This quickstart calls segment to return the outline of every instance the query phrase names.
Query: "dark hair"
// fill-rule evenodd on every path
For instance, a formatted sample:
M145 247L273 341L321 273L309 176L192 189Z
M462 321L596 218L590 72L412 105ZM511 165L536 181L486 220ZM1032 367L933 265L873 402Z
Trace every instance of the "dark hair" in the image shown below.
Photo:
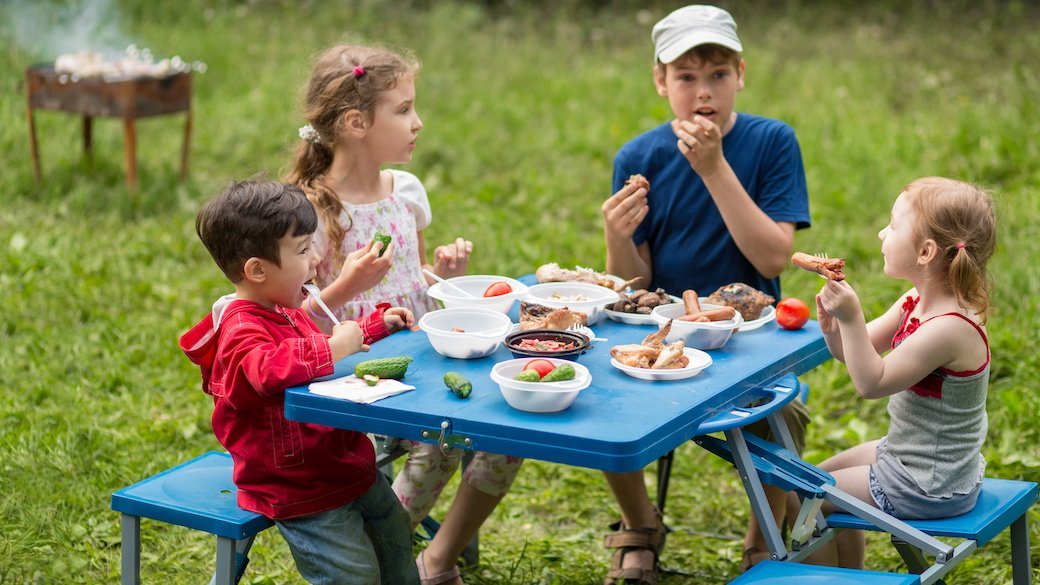
M996 215L992 195L976 185L941 177L926 177L915 180L903 188L916 215L915 235L920 243L929 238L934 240L941 252L941 260L949 284L961 307L973 309L984 325L990 308L987 263L996 249Z
M301 186L321 217L337 266L342 262L341 248L345 231L338 219L344 209L338 196L327 184L325 174L333 161L333 148L343 128L344 114L352 110L360 111L369 121L373 119L377 103L383 93L396 87L400 79L416 75L420 67L419 62L409 55L403 56L385 49L354 45L338 45L325 50L316 60L307 88L304 107L304 117L318 134L313 141L302 138L295 154L291 172L284 178L288 182Z
M304 193L298 186L279 183L274 181L248 180L231 184L219 195L204 205L196 219L196 232L218 266L234 284L243 278L244 263L250 258L256 257L271 261L280 266L278 239L288 235L293 237L315 233L317 226L317 217L314 209Z

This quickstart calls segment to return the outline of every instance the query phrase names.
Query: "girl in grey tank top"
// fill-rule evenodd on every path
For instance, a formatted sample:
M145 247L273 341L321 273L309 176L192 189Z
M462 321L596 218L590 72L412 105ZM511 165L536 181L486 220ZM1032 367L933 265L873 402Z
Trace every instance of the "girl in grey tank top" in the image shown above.
M820 468L833 474L839 488L892 515L903 518L936 518L962 514L975 505L986 465L980 451L988 429L985 406L991 357L985 326L989 303L985 265L995 249L996 223L992 197L979 187L950 179L927 177L908 184L894 202L889 223L879 233L885 274L915 285L882 315L866 323L859 297L849 282L829 280L816 297L818 319L828 347L837 359L847 365L854 390L865 399L888 398L889 427L886 436L848 449L821 463ZM863 566L865 539L861 531L844 530L816 555L816 560L835 561L842 566ZM834 511L827 503L824 512Z

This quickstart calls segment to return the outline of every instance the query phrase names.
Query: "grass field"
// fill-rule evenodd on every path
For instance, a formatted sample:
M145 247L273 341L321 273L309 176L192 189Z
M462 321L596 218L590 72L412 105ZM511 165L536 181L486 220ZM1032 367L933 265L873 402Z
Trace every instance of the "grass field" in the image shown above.
M626 140L668 118L667 104L653 92L649 27L680 2L567 4L510 2L246 1L164 3L105 0L88 5L105 35L118 48L133 40L156 54L206 62L209 71L195 77L192 171L186 183L176 181L182 117L155 118L138 123L141 189L130 195L123 184L121 124L107 119L95 123L95 161L82 161L77 118L43 111L37 117L45 182L36 185L29 162L23 71L30 64L55 58L57 44L81 38L73 28L93 18L57 18L81 4L13 1L0 4L0 145L8 161L0 170L0 296L4 301L0 337L0 583L111 583L119 579L119 521L108 505L111 491L218 446L209 428L210 400L198 390L198 373L177 350L176 339L229 287L198 242L192 224L199 205L232 178L283 173L296 140L301 89L314 53L347 37L412 49L423 61L417 105L426 123L410 170L424 180L435 210L429 242L465 235L477 245L471 269L478 273L521 274L549 261L602 267L604 252L599 204L609 194L611 157ZM786 120L798 131L808 176L814 227L798 233L796 248L844 255L869 315L876 315L907 287L883 277L877 235L900 188L919 175L945 175L975 181L995 191L999 202L1000 244L991 264L995 307L989 328L994 357L989 400L988 476L1040 480L1038 368L1040 179L1040 33L1035 26L1040 13L1030 2L820 3L793 1L728 3L739 24L749 68L737 109ZM481 532L481 565L465 574L468 583L600 583L609 561L600 536L617 514L599 472L528 461L509 497ZM735 576L748 507L735 473L691 444L679 450L666 519L676 530L661 561L688 574L666 575L663 583L722 583ZM814 391L807 457L811 462L885 432L884 403L857 400L844 368L832 362L805 376ZM203 535L145 522L143 549L146 582L198 583L209 578L212 541ZM245 583L301 583L282 539L271 530L258 538ZM982 584L1010 582L1009 541L1005 533L953 572L949 583ZM820 279L792 270L784 275L784 294L810 300ZM898 570L899 559L882 538L871 538L869 568ZM1040 519L1034 514L1031 539L1040 543Z

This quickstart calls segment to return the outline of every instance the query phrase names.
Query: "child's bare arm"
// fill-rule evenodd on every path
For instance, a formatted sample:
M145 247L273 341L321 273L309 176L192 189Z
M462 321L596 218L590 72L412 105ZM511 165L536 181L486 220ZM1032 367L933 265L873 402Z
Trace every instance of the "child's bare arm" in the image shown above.
M763 276L770 278L778 276L785 268L793 246L795 223L774 221L753 201L723 155L721 130L716 124L700 116L695 116L693 121L674 121L672 125L677 137L677 147L701 178L712 197L735 243L742 253Z

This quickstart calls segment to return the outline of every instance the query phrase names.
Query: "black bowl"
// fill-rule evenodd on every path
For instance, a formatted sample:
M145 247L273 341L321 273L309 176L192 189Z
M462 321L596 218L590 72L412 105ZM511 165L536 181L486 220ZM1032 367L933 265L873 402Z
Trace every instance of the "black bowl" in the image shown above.
M531 329L512 333L506 336L504 343L515 358L556 358L577 361L579 356L587 351L591 344L589 338L577 332L546 329ZM550 340L564 343L572 341L575 345L573 349L561 351L540 351L517 348L518 343L526 339Z

